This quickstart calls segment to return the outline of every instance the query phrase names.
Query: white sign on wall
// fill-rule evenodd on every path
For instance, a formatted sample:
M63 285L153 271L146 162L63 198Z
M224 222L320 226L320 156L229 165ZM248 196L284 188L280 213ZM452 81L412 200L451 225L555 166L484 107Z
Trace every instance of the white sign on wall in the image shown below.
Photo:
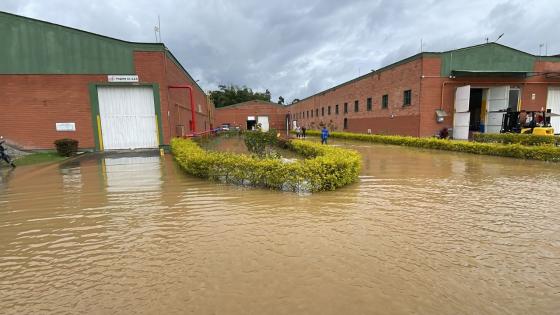
M139 82L139 78L138 75L108 75L108 82Z
M56 131L76 131L76 127L74 122L69 122L65 123L56 123Z

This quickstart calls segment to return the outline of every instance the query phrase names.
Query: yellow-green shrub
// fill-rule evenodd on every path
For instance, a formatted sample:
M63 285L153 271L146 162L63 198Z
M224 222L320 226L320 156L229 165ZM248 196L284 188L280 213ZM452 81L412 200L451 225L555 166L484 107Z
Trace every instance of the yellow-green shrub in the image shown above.
M172 139L171 148L177 163L188 173L198 177L207 178L238 184L292 191L317 191L332 190L356 181L361 167L361 157L356 151L325 146L315 143L297 140L287 141L286 147L306 157L303 161L298 161L287 163L277 159L266 158L260 159L245 155L226 152L211 152L203 149L190 139Z
M334 138L363 141L374 143L408 146L422 148L462 152L474 154L488 155L538 160L547 161L560 162L560 148L548 145L536 146L528 146L516 144L483 143L430 138L424 138L400 136L375 135L343 132L331 132L330 137ZM308 130L307 135L320 135L320 132L315 130Z
M486 133L473 133L473 141L477 142L490 143L513 144L518 144L531 146L540 145L554 145L559 142L559 137L540 135L527 134L507 133L494 134Z

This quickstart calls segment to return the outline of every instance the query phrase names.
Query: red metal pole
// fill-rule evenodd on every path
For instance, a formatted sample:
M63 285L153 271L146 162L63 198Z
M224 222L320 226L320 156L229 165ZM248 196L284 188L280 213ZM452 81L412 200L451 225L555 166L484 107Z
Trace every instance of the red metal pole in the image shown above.
M191 112L192 130L193 134L196 133L196 126L195 107L193 94L193 90L191 85L185 85L187 84L183 85L171 85L167 87L170 89L185 89L189 90L191 107Z

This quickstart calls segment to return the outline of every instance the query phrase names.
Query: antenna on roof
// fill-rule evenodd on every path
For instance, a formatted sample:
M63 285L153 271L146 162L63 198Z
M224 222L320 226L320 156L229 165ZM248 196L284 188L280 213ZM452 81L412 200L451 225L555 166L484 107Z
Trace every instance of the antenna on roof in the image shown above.
M504 34L503 32L502 34L498 36L498 37L494 42L494 43L498 41Z
M158 25L156 26L154 26L155 40L157 42L161 43L161 28L160 21L160 17L158 14ZM158 40L158 36L159 34L159 38Z

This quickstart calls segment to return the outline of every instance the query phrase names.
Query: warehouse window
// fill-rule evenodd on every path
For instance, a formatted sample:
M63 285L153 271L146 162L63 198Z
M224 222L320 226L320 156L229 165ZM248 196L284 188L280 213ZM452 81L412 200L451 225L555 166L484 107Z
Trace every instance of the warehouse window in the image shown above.
M344 118L344 127L342 128L347 129L348 129L348 119L346 118Z
M319 115L319 111L318 107L315 111L315 116L318 117Z
M344 113L347 114L348 112L348 103L344 103Z
M403 94L403 106L407 106L411 105L411 90L405 90Z
M354 103L354 112L358 112L359 110L359 102L357 99Z
M325 109L323 106L321 109L321 116L324 116L325 114Z
M367 98L367 111L372 111L372 98L370 97L371 98Z
M337 105L339 104L335 105L335 114L338 115L339 113L339 105Z
M328 110L327 111L328 115L331 115L331 106L328 106Z
M382 109L386 109L388 108L389 98L388 100L388 96L387 94L382 96L382 103L381 107Z

